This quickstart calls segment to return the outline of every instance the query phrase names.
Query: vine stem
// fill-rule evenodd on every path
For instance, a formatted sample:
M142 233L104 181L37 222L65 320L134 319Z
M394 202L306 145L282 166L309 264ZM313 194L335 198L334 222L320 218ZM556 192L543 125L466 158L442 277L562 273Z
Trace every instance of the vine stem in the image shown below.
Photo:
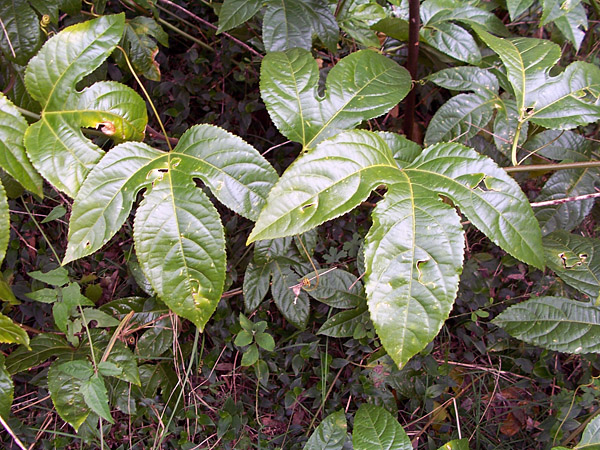
M60 264L61 260L53 246L36 219L29 209L25 200L21 195L21 201L31 219L32 219L36 227L41 234L44 239L52 252L58 263Z
M540 164L538 165L517 165L503 168L508 173L522 172L531 171L553 171L557 170L578 169L593 168L600 167L600 161L584 161L586 162L563 163Z
M410 74L412 80L416 80L418 68L419 40L420 12L419 14L420 4L420 0L409 0L409 34L407 68ZM416 88L414 84L407 96L404 117L404 133L409 140L414 140L414 121L416 98Z

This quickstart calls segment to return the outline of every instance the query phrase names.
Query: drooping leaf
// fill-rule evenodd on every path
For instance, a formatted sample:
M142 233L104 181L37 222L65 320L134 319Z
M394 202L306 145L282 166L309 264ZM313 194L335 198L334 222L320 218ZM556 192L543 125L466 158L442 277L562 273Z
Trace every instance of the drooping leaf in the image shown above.
M261 8L263 3L262 0L225 0L222 5L219 14L218 28L217 33L226 32L244 23L252 18Z
M27 122L19 112L10 100L0 93L0 167L13 177L25 188L41 197L43 196L42 187L42 180L40 176L31 164L27 156L23 142L23 137L28 126Z
M600 266L596 250L600 250L600 240L569 233L562 230L558 230L544 237L544 247L547 265L566 283L583 292L595 300L600 296Z
M14 344L12 343L21 344L25 346L25 347L30 348L30 344L29 337L24 329L14 322L7 316L0 314L0 342L5 343Z
M355 415L353 435L353 445L355 450L412 450L412 445L408 437L402 427L394 417L386 410L379 406L367 404L362 404Z
M493 323L501 327L514 337L537 346L556 351L571 353L600 353L600 344L597 338L600 328L600 307L590 303L586 303L560 297L538 297L512 306L494 319Z
M59 9L68 14L78 14L81 10L81 0L28 0L32 7L42 15L49 15L51 23L58 23L59 17Z
M134 68L140 74L147 78L154 81L160 81L161 77L159 65L155 58L159 50L157 42L164 46L168 47L168 36L162 28L153 18L142 16L137 16L126 23L123 38L122 45L126 52ZM121 67L128 70L122 54L118 52L117 59Z
M267 52L285 51L294 48L311 49L313 35L317 35L326 47L334 52L338 40L339 30L337 22L325 0L269 0L263 20L263 41Z
M11 377L5 366L5 359L4 355L0 354L0 417L3 417L4 419L8 418L13 400L14 394L14 385Z
M6 367L10 374L18 373L40 364L46 361L50 358L73 353L74 349L66 341L62 336L54 334L42 333L32 338L30 342L31 351L24 347L19 347L6 358Z
M94 128L101 127L103 132L117 141L142 139L147 121L146 104L132 88L113 82L99 82L78 92L75 87L77 83L99 66L108 56L120 41L124 26L124 14L111 16L105 16L68 27L50 39L28 65L25 77L25 83L31 96L41 104L43 108L41 120L30 126L25 135L25 147L34 166L51 184L74 198L88 172L99 160L104 152L82 134L82 127Z
M108 406L108 396L105 384L103 379L99 374L94 374L90 379L82 382L80 390L86 404L92 411L110 423L115 423L110 413L110 410Z
M282 134L294 141L301 143L305 148L312 147L322 140L343 130L355 127L363 121L376 117L387 112L401 100L408 93L411 83L408 72L391 60L373 51L365 50L353 53L343 59L330 70L326 82L325 98L320 98L317 93L319 74L318 65L307 50L294 49L284 52L269 53L263 60L261 67L261 94L272 120Z
M600 446L600 417L596 417L590 421L585 428L580 441L574 448L576 450L585 450L583 449L593 450L599 446Z
M161 299L178 314L193 321L202 328L216 307L222 292L225 275L225 253L223 229L217 211L207 197L196 186L192 178L201 178L219 200L238 213L249 218L255 218L265 202L267 194L277 178L276 172L256 150L239 138L213 126L202 125L193 127L182 136L177 147L171 153L165 153L143 144L129 143L118 145L102 160L88 178L74 204L69 233L69 243L63 264L96 251L116 233L127 217L137 193L143 188L147 188L143 204L136 213L134 236L137 256L142 269Z
M407 19L396 17L389 17L379 21L371 27L374 30L385 34L385 35L397 40L404 42L408 41L408 31L409 27Z
M304 450L341 450L346 442L347 440L347 426L345 414L343 410L340 410L327 416L319 425L311 435L304 447Z
M0 19L2 22L2 29L0 33L0 49L6 58L21 65L26 64L39 48L42 43L42 33L39 23L39 18L26 0L8 0L0 3Z
M48 387L54 406L60 417L72 426L77 431L89 414L90 410L86 403L81 390L84 381L66 373L60 369L60 363L56 362L50 366L47 377L48 383Z

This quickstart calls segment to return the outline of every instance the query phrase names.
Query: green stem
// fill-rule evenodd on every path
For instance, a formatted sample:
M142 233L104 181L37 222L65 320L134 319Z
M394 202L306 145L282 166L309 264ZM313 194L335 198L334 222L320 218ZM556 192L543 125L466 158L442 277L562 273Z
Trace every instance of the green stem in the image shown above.
M517 165L509 167L505 167L504 170L508 173L522 172L535 171L551 171L573 169L578 169L593 168L600 167L600 161L584 161L586 162L562 163L556 163L533 165Z
M19 112L23 115L36 120L40 120L41 118L41 116L40 115L27 110L15 105L14 105Z
M512 163L514 166L518 166L519 164L517 156L518 146L518 142L520 137L521 129L523 125L524 121L519 121L516 129L515 134L512 145L511 154L511 159Z
M197 44L203 48L209 51L214 52L215 50L210 46L180 29L163 19L159 17L158 22L171 30L179 34L189 40Z
M25 200L21 195L21 200L27 212L44 239L51 250L53 254L57 261L58 262L60 263L61 259L52 245L50 241L37 221L27 206Z

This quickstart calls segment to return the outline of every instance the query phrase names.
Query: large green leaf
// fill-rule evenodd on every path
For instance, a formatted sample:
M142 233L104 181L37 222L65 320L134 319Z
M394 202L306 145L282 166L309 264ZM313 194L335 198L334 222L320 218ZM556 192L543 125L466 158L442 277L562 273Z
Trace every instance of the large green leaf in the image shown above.
M275 260L274 266L271 272L272 288L272 293L274 301L278 308L287 320L299 329L305 329L310 312L310 302L306 293L302 291L298 292L294 292L293 286L298 285L298 275L287 265L281 264Z
M510 15L511 20L514 21L522 14L530 8L534 2L534 0L506 0L507 7Z
M19 347L8 356L6 360L6 367L10 374L14 374L29 369L46 361L50 358L65 355L72 354L74 350L66 341L64 337L54 334L42 333L31 339L30 343L31 351L24 347Z
M594 419L589 422L585 428L582 436L580 442L573 448L576 450L584 450L582 449L594 450L600 447L600 417L596 416Z
M312 434L304 447L304 450L341 450L346 442L347 440L347 426L345 414L343 410L341 410L327 416Z
M14 385L11 377L5 366L5 359L4 355L0 354L0 416L6 419L8 417L13 400L14 392Z
M355 416L353 434L353 446L355 450L412 450L412 445L408 437L402 427L398 422L388 411L381 407L376 405L362 404Z
M28 348L30 344L29 337L24 329L14 322L7 316L0 314L0 343L21 344Z
M270 0L263 19L263 40L265 49L269 52L289 50L296 47L311 50L313 35L317 35L326 47L334 52L338 40L339 30L337 22L326 1L322 0Z
M472 64L480 63L481 55L479 48L472 35L466 30L460 26L450 22L437 22L439 23L426 24L420 31L420 37L422 41L449 56L458 60Z
M83 380L61 370L61 364L57 361L52 364L49 369L47 378L48 382L48 387L54 405L60 417L68 423L77 431L89 415L90 410L85 401L81 388L84 382Z
M138 73L151 80L156 81L160 81L161 75L159 65L155 58L159 50L157 42L164 46L168 47L168 35L156 21L150 17L138 16L127 22L125 26L122 45L131 61L132 65ZM116 55L121 67L127 69L123 54L119 52Z
M0 33L0 49L6 58L19 64L24 65L35 53L41 45L42 41L42 33L39 23L39 19L27 1L28 0L6 0L0 3L0 19L2 22L2 29Z
M282 134L306 147L312 147L322 140L346 129L353 128L365 120L373 118L385 113L398 103L410 90L410 77L407 71L391 60L373 51L365 50L353 53L343 59L330 70L326 82L326 91L324 99L318 96L319 69L317 63L308 51L300 49L294 49L284 52L269 53L263 60L261 68L261 94L272 120Z
M69 27L49 39L40 51L29 63L25 77L25 83L28 91L43 107L41 120L30 126L25 135L25 147L34 166L50 183L70 196L75 197L88 172L99 160L104 152L95 144L83 135L81 127L101 128L106 135L117 141L142 139L147 121L146 104L132 88L113 82L98 82L80 91L75 90L77 83L99 66L108 56L120 41L124 26L124 14L111 16L105 16Z
M0 93L0 166L24 187L39 196L43 196L42 187L42 180L40 176L31 164L27 156L23 142L23 138L28 126L27 122L22 116L10 100Z
M570 353L600 353L600 343L597 338L600 328L600 307L589 303L580 302L560 297L539 297L514 305L495 318L493 322L515 337L526 342L551 350Z
M207 197L195 185L194 178L200 178L218 199L236 212L251 219L256 218L277 175L267 161L252 147L239 138L219 128L207 125L200 125L191 128L182 136L176 148L168 154L140 143L125 143L116 147L104 157L88 177L74 203L69 232L69 242L63 264L94 252L107 242L120 228L128 216L138 191L147 188L144 201L136 214L134 234L137 256L142 269L161 299L178 314L189 319L202 328L216 307L222 292L225 275L225 247L223 230L218 213Z
M240 25L252 18L261 8L263 3L262 0L225 0L223 3L219 12L218 33L227 31Z
M354 39L366 47L380 48L381 44L378 37L371 27L387 16L385 9L375 1L371 0L351 0L341 3L338 11L337 18L340 27Z
M597 254L596 249L600 250L600 240L569 233L559 229L545 237L543 241L547 264L563 281L586 294L595 300L600 296L600 265Z
M527 200L517 184L489 159L460 144L437 144L416 155L414 144L390 133L380 134L357 130L344 132L319 144L314 150L298 159L284 174L269 194L267 204L258 219L248 240L269 239L301 233L350 210L364 200L375 187L386 184L389 191L373 212L373 225L366 239L365 249L367 298L372 319L385 348L399 366L424 347L437 333L450 312L458 286L458 277L462 269L463 235L458 216L450 206L440 200L440 194L451 199L475 226L512 255L536 267L544 267L540 231ZM402 170L394 158L408 163ZM402 158L403 147L409 157Z
M366 304L353 309L342 311L330 317L320 328L317 333L333 337L341 338L353 336L357 326L363 324L368 321L368 309Z

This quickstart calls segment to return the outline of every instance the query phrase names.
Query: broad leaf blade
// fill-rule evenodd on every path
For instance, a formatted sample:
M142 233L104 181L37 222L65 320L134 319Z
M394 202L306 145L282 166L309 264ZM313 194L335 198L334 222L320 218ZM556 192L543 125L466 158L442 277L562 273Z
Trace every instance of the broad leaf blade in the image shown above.
M438 22L438 23L427 25L421 29L420 34L422 40L426 43L443 53L455 59L472 64L478 64L481 60L481 54L478 46L471 34L462 27L450 22Z
M526 342L551 350L570 353L600 353L600 344L597 337L600 332L600 307L591 304L560 297L539 297L514 305L495 318L493 322L515 337Z
M218 213L208 198L198 190L189 175L171 166L171 170L163 175L163 179L155 181L151 191L145 195L144 200L136 212L134 235L137 257L144 272L161 299L177 314L192 321L195 325L202 329L214 311L221 296L224 284L226 263L224 233Z
M343 409L327 416L319 425L313 433L304 447L304 450L340 450L347 441L347 427L345 415Z
M28 126L27 122L22 116L10 100L0 93L0 166L24 187L39 196L43 196L42 187L42 180L40 176L33 167L27 156L23 142L23 138Z
M18 325L14 322L7 316L0 314L0 343L7 343L12 344L14 343L23 345L28 348L30 344L29 338L25 330Z
M104 152L82 134L81 127L101 127L105 133L117 141L142 139L147 120L145 102L132 89L114 82L99 82L77 93L75 85L100 65L108 56L120 41L124 25L124 15L102 17L69 27L50 39L28 65L25 77L25 83L29 92L43 107L41 120L30 126L25 135L25 146L35 168L57 188L74 197L90 169L97 163Z
M83 381L65 373L60 368L60 363L56 362L50 366L48 373L48 387L54 405L60 417L68 423L77 431L89 414L90 410L85 401L81 392L81 388Z
M5 0L0 5L0 17L2 21L2 29L0 33L0 47L6 58L23 66L35 53L39 48L42 42L42 33L40 29L39 20L34 11L26 0Z
M591 297L595 301L600 295L600 265L598 259L597 252L600 248L600 240L569 233L565 231L560 230L552 233L544 238L544 248L548 267L554 271L563 281Z
M444 143L427 148L406 170L410 179L451 198L475 226L506 251L522 261L539 268L544 268L544 259L542 254L541 233L528 201L516 182L491 160L460 144Z
M125 30L122 45L130 59L133 66L138 73L151 80L160 82L161 76L159 65L155 58L159 50L156 40L163 45L168 47L168 35L156 21L150 17L138 16L129 21L125 26ZM120 66L127 68L123 55L118 52L117 57Z
M8 356L6 360L6 367L10 374L14 374L28 369L44 362L50 358L58 356L71 354L74 350L66 341L63 337L55 334L42 333L34 337L30 342L31 350L29 350L24 347L19 347Z
M320 328L316 334L320 334L332 337L341 338L352 337L357 326L366 323L369 319L367 304L365 304L353 309L342 311L330 317Z
M299 329L305 329L310 312L310 302L308 297L304 291L295 292L293 287L298 284L298 275L287 265L281 264L277 261L273 263L273 268L271 273L272 285L271 289L274 301L277 306L286 319Z
M105 384L103 378L97 374L95 374L88 380L82 382L80 389L82 395L87 406L95 413L106 420L110 423L115 423L110 413L110 410L108 406L108 396Z
M251 19L262 7L262 0L225 0L222 5L219 14L218 28L217 33L225 32L238 26Z
M312 44L312 36L316 34L331 51L335 50L339 33L337 22L326 1L322 0L274 0L269 3L263 19L263 41L267 52L282 51L294 48L302 48L309 51Z
M392 180L399 170L389 149L381 137L376 134L363 131L351 131L340 134L318 145L314 151L302 157L288 169L270 192L266 206L261 213L247 242L299 234L315 227L326 221L346 213L368 197L372 189L388 180Z
M576 450L581 450L585 449L592 450L598 448L600 445L600 417L596 417L589 422L585 428L582 436L580 442L573 448Z
M269 290L270 282L271 265L267 264L261 265L250 262L247 267L244 277L243 286L244 303L246 312L249 313L255 310L265 298Z
M371 319L385 349L398 366L402 367L412 356L420 351L436 336L451 310L458 288L459 275L462 269L464 238L458 215L425 186L413 183L404 173L395 184L390 185L384 199L378 203L373 213L373 224L365 240L366 288Z
M364 121L378 116L388 111L406 96L410 87L410 77L407 71L391 60L373 51L365 50L353 53L342 60L331 69L327 78L325 98L321 100L317 94L317 89L319 73L317 64L308 51L300 49L295 49L284 52L268 54L263 60L261 68L261 95L273 121L281 133L306 147L313 147L319 142L343 130L352 128Z
M0 264L4 259L10 238L10 216L7 195L6 197L6 192L2 184L0 184Z
M427 77L427 80L449 90L466 91L472 91L484 97L494 97L498 94L499 85L497 77L488 70L481 69L476 67L466 66L460 66L441 70Z
M383 408L376 405L362 404L356 414L354 422L353 439L353 445L355 450L412 450L412 445L408 437L403 429L396 419L387 411Z

